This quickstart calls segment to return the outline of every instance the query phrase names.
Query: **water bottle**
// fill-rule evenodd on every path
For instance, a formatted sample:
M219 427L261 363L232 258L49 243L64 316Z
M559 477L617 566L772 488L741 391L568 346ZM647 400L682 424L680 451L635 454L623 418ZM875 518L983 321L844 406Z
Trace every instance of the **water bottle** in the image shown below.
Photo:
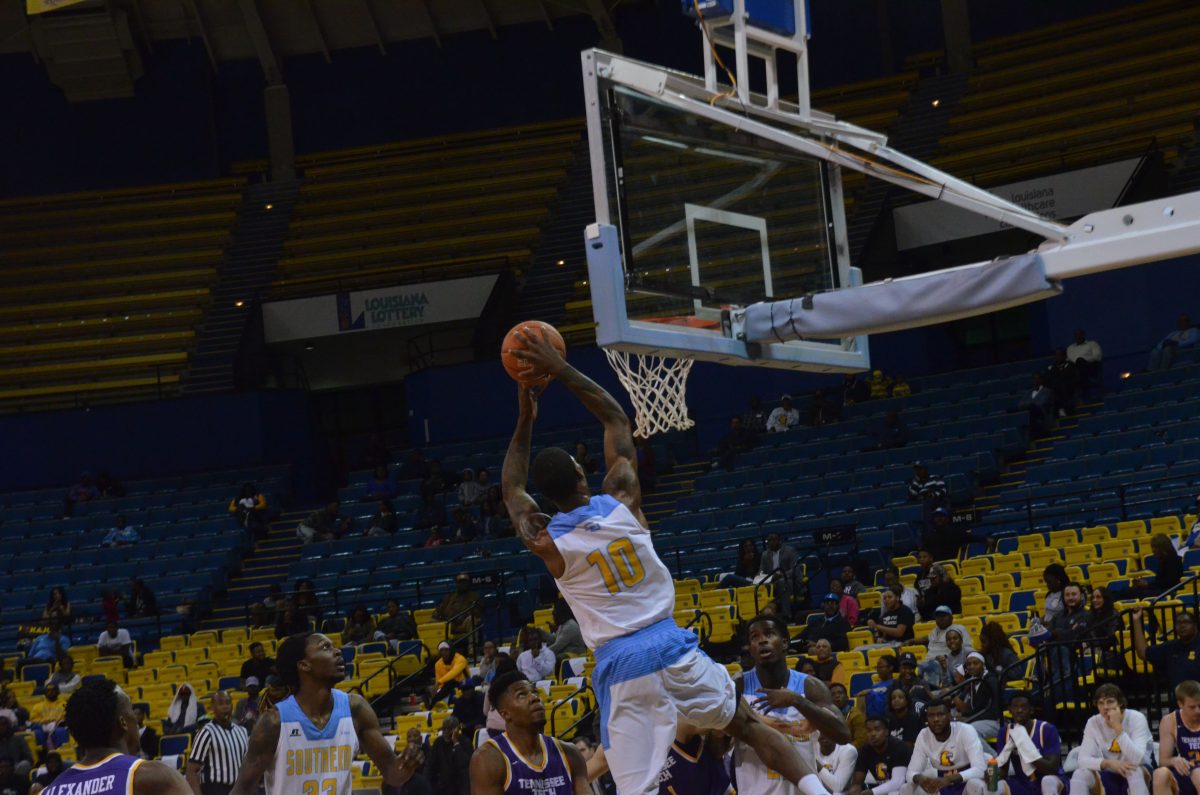
M987 764L985 779L986 789L988 793L997 793L999 784L999 770L997 762L994 757L988 757Z

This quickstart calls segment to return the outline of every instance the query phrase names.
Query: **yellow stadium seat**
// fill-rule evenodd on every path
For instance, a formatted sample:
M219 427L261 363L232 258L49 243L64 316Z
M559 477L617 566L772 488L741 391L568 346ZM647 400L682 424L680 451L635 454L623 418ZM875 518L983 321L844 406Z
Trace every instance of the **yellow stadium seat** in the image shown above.
M185 648L188 644L188 637L181 635L171 635L160 638L159 649L162 651L172 651L178 649Z
M34 692L37 688L37 682L33 681L14 681L6 684L6 689L12 691L16 697L19 703L25 703L30 701L34 696Z
M1039 533L1030 533L1018 537L1017 542L1017 550L1021 552L1028 552L1032 550L1045 548L1047 544L1045 537Z
M854 650L835 653L839 663L845 668L848 673L860 672L869 670L865 655L862 651Z
M141 685L139 688L139 695L142 701L156 702L160 702L164 701L169 703L173 700L175 692L173 684L167 683Z
M856 629L847 633L848 642L851 649L865 644L869 644L873 642L873 635L869 629Z
M1025 571L1028 566L1026 555L1021 552L1014 552L995 556L993 560L993 568L996 573L1012 573Z
M711 621L711 626L709 630L708 641L714 643L725 643L731 641L736 636L736 623L735 608L731 605L711 607L704 611Z
M1104 563L1094 563L1089 566L1088 576L1092 587L1102 587L1115 580L1121 578L1116 565L1111 558L1106 557Z
M700 605L701 609L706 611L710 608L715 607L728 607L732 606L734 602L732 590L725 588L720 589L708 590L700 592Z
M1063 550L1065 563L1069 565L1078 565L1095 561L1099 559L1099 555L1095 546L1091 544L1078 544L1073 546L1067 547Z
M161 667L157 669L157 681L161 683L165 682L174 684L178 684L188 680L188 667L184 665L174 664Z
M1078 531L1074 529L1063 529L1049 532L1049 548L1059 549L1079 543Z
M1112 539L1099 543L1100 554L1099 559L1105 561L1114 561L1134 557L1136 553L1135 544L1132 539Z
M156 669L145 667L130 670L127 674L127 684L131 686L140 686L146 684L153 684L157 681L156 677L157 673Z
M859 593L857 599L862 610L869 610L879 608L882 602L882 592L875 590L867 590Z
M92 675L101 675L123 684L126 680L126 671L123 660L118 657L99 657L91 663L89 670Z
M266 645L269 643L271 647L268 652L273 654L275 641L275 632L274 628L264 627L250 630L249 639L252 642L260 642Z
M681 594L677 593L675 597L675 610L685 610L697 607L697 595L692 593Z
M984 594L972 596L962 596L962 616L984 616L994 612L995 607L991 596Z
M995 574L986 575L984 579L984 588L987 593L996 594L1006 594L1016 590L1016 586L1014 577L1012 573L999 573Z
M189 669L192 664L208 659L207 648L203 646L190 646L186 648L174 651L175 663L189 665Z
M1060 549L1056 547L1054 548L1038 549L1028 552L1028 561L1029 569L1034 572L1039 572L1049 565L1063 562Z
M235 644L242 644L249 641L250 631L248 627L237 627L221 630L220 635L220 644L224 645Z
M1162 517L1154 517L1150 519L1150 534L1164 533L1171 535L1178 535L1182 533L1182 529L1180 521L1177 516L1166 516Z
M148 652L143 655L143 665L148 667L161 668L169 665L174 662L174 655L172 651L162 650L158 651Z
M1141 520L1132 520L1126 521L1118 522L1116 526L1116 538L1135 538L1143 536L1147 534L1147 530L1146 523Z
M700 581L696 579L683 579L675 581L676 593L694 593L698 594L702 591Z
M968 577L974 575L984 575L992 572L992 560L990 556L984 555L963 560L960 569L962 577Z
M979 639L983 623L985 616L962 616L959 621L968 631L971 636L972 645L977 647L979 644Z
M917 621L914 625L913 629L915 637L920 637L927 636L936 626L935 621Z
M915 566L919 564L915 556L911 555L893 557L892 564L901 569L910 566Z
M964 577L956 581L963 595L979 595L985 592L984 584L980 576L972 576Z
M673 617L675 622L679 627L688 628L695 625L700 614L699 609L687 609L683 610L678 610L673 613Z
M208 652L209 659L214 660L233 658L241 660L249 656L243 652L241 645L237 642L232 642L209 647Z
M1085 544L1100 544L1111 540L1113 536L1109 528L1105 525L1085 527L1081 529L1080 534L1081 542Z
M739 663L728 663L724 666L731 677L734 678L742 674L743 670Z

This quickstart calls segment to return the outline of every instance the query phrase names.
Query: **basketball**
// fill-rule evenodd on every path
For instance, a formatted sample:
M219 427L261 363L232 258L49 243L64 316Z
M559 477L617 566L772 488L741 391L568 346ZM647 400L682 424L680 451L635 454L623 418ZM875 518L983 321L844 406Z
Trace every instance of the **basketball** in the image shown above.
M520 350L526 347L516 333L521 332L544 335L560 354L565 356L566 350L565 342L556 328L548 323L536 320L531 320L516 324L506 335L502 343L501 354L502 363L508 375L518 382L530 385L545 384L550 380L548 376L531 380L522 379L522 371L527 365L511 352Z

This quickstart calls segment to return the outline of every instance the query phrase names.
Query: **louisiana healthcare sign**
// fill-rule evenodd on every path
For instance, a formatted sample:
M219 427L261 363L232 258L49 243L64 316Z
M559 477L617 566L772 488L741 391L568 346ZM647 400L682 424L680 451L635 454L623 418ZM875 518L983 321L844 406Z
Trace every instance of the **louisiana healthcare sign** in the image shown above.
M480 317L499 277L494 274L467 278L265 303L262 308L265 340L270 343L356 332L469 320Z

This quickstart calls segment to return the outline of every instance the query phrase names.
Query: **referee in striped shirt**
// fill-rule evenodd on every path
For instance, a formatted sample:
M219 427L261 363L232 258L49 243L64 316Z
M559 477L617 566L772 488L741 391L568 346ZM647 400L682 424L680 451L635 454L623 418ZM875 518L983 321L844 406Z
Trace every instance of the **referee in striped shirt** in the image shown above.
M218 690L211 696L212 719L196 733L187 764L186 777L194 795L228 795L239 775L241 765L248 749L248 735L246 729L232 722L233 706L230 696L224 690Z

